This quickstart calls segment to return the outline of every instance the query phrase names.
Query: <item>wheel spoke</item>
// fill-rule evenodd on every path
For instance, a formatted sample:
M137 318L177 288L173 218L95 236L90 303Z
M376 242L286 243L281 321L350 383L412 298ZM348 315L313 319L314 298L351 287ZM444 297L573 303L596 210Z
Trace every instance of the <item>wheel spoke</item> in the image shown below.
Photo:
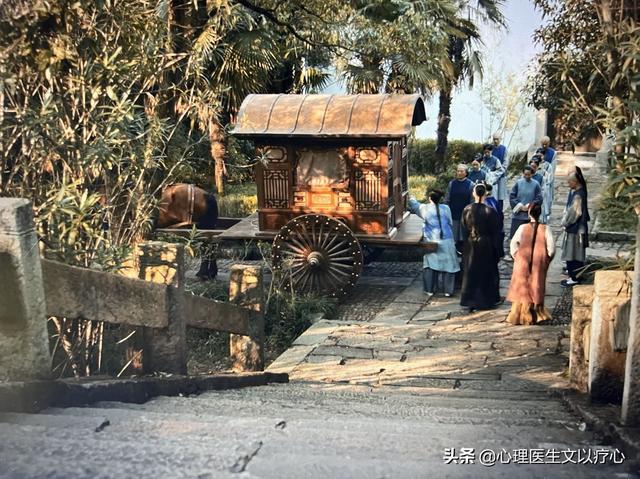
M348 255L353 252L351 248L344 248L346 249L337 250L328 255L328 258L332 258L331 259L339 257L344 255Z
M311 248L308 244L304 244L304 240L301 238L297 238L291 237L290 239L291 243L292 243L302 250L304 252L301 254L306 254Z
M329 255L333 252L337 250L337 249L345 246L345 242L343 241L342 241L336 245L334 245L331 249L327 249L326 254L330 254Z
M346 280L343 278L341 278L335 274L336 272L331 270L327 270L327 274L330 275L337 284L335 288L333 289L337 290L341 287L348 283L348 275Z
M344 272L346 271L341 271L332 267L333 268L328 269L328 271L332 271L333 273L338 274L342 276L350 277L351 276L350 273Z
M354 256L346 256L342 257L331 257L331 261L333 262L338 261L343 261L347 260L352 261L355 259Z

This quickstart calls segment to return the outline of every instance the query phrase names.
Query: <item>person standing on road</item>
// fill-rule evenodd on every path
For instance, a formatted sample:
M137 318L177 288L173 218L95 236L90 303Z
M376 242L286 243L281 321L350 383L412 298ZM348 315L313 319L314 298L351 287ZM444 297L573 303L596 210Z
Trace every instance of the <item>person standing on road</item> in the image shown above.
M541 158L534 155L530 161L529 164L533 171L533 174L532 179L540 184L540 185L542 189L544 181L542 175L539 171L540 167Z
M497 201L492 195L493 187L489 184L485 184L486 190L486 195L484 203L489 206L494 210L495 210L499 220L500 239L499 246L500 244L499 254L502 259L504 256L504 212L501 210Z
M480 161L482 161L482 155L477 154L471 164L471 168L469 172L468 178L472 183L476 184L480 182L485 182L486 178L486 172L482 171Z
M527 165L523 168L522 177L513 185L510 195L510 204L513 214L511 220L510 238L512 238L520 225L525 224L529 222L528 209L533 202L541 204L543 200L539 183L532 179L533 171L531 167Z
M587 185L580 168L576 166L576 171L569 174L567 182L570 189L561 224L564 228L564 235L562 249L562 261L566 261L569 278L561 282L562 287L571 287L579 283L578 270L583 267L586 259L586 249L588 245L588 224L590 217L587 205Z
M467 178L468 172L466 164L458 164L456 171L456 178L449 182L444 201L445 204L449 206L451 212L452 218L453 237L459 252L462 247L462 243L465 239L465 232L461 225L461 217L463 209L472 202L472 195L473 183Z
M543 177L542 194L543 198L542 211L542 222L546 224L550 219L551 211L554 199L555 175L557 162L556 157L556 151L550 147L550 138L547 136L543 136L540 141L541 148L536 151L541 155L543 160L540 166L540 172Z
M498 159L503 167L504 171L498 182L498 190L495 194L500 208L502 211L504 208L504 202L507 198L507 181L509 162L508 154L506 146L501 143L501 136L498 132L494 133L492 138L493 144L492 155Z
M483 146L483 152L481 168L486 173L485 184L491 184L493 188L493 193L499 205L504 203L504 199L506 198L506 190L502 191L500 188L500 184L501 180L506 173L506 172L499 159L492 154L493 147L490 143Z
M465 244L462 288L460 305L470 308L470 312L479 309L490 309L501 303L499 292L499 274L498 265L501 250L498 217L495 211L489 206L483 203L486 196L486 188L484 184L478 184L474 186L473 194L475 202L464 209L462 216L462 223L468 234Z
M423 258L423 283L424 293L431 297L438 290L438 286L441 282L443 286L443 292L446 297L450 297L454 293L455 285L455 275L460 269L453 236L451 211L447 205L439 204L443 196L442 192L435 190L428 194L429 202L425 204L418 202L413 196L409 200L409 210L424 220L423 236L426 241L437 244L437 250L425 254Z
M540 203L532 203L528 210L529 222L519 226L510 243L510 253L514 260L514 265L507 300L513 303L507 320L511 325L531 325L552 319L544 304L547 271L549 264L555 253L555 242L550 227L539 223L542 209Z

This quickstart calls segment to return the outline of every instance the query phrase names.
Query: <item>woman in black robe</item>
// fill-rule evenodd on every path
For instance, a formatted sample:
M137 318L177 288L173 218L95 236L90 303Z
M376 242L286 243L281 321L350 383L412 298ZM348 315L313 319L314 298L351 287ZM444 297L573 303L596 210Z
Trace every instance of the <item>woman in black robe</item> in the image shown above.
M468 233L465 244L463 278L460 304L472 310L481 309L491 309L501 302L499 291L499 276L498 263L500 258L501 242L499 219L495 210L483 203L486 193L486 186L481 183L476 185L473 190L474 203L464 208L462 215L462 224Z

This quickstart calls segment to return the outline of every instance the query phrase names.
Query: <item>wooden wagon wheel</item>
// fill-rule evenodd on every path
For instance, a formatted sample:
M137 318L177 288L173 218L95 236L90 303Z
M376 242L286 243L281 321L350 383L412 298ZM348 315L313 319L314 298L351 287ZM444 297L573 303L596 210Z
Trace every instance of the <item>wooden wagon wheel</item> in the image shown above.
M350 229L340 221L326 215L310 214L297 217L281 228L273 243L272 255L274 267L285 272L288 287L292 286L295 292L317 292L336 297L342 296L354 285L361 273L363 265L362 251L358 241Z

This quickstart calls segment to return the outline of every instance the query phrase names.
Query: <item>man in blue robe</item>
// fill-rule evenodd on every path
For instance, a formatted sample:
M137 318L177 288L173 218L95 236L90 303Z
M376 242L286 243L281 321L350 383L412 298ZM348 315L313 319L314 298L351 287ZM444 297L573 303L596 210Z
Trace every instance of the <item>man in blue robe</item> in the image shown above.
M507 173L499 159L492 154L493 147L490 143L483 146L483 152L481 168L485 173L486 175L485 183L493 185L493 190L494 196L500 205L500 201L505 199L506 195L505 191L500 191L500 180Z
M551 210L554 199L555 177L556 166L557 162L556 157L556 151L550 147L550 138L547 136L543 136L540 141L541 148L538 151L543 159L540 168L543 179L543 186L542 193L543 201L542 222L546 224L550 219Z
M542 201L541 187L537 182L532 179L533 172L531 167L527 165L523 169L522 177L514 184L510 194L510 204L513 209L513 213L511 222L510 237L511 239L520 225L525 224L529 222L528 210L531 203L536 203L540 204Z
M477 154L471 164L471 168L468 176L469 180L475 184L479 182L484 182L486 179L486 172L482 171L480 162L482 159L482 155Z
M507 174L509 163L509 159L506 146L501 143L501 135L497 132L492 136L493 144L492 155L498 159L504 169L503 175L499 178L498 185L498 190L496 193L496 197L500 209L503 209L505 200L507 196Z
M454 239L458 251L461 251L462 245L466 238L466 232L461 226L461 220L462 212L466 206L472 202L472 195L473 183L467 178L468 174L467 166L463 164L459 164L456 171L456 178L450 181L445 195L444 204L448 205L450 209L452 218L453 234Z
M538 171L540 167L541 157L534 155L530 161L529 164L531 167L533 171L532 179L538 182L542 188L542 186L544 181L543 179L543 175Z

